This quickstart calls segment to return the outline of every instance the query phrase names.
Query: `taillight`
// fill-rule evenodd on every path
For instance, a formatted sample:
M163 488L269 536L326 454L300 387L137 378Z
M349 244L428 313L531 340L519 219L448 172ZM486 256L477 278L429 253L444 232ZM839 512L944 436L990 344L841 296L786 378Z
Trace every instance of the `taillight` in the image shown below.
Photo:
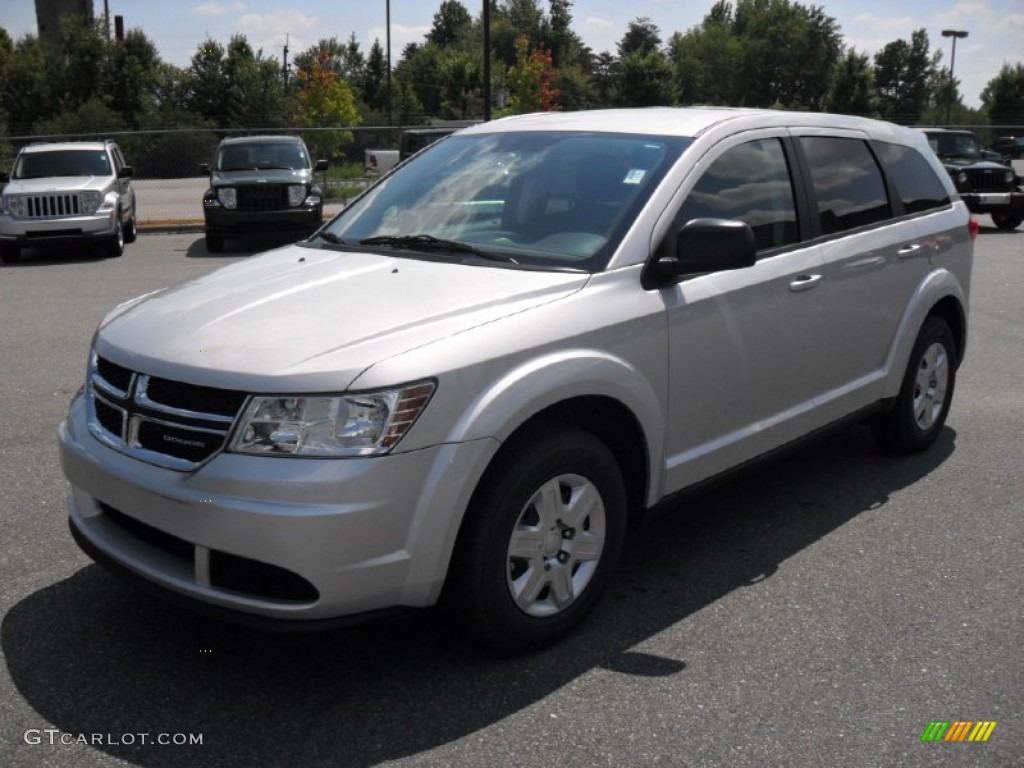
M969 235L972 241L976 239L980 231L980 225L977 219L970 217L968 225Z

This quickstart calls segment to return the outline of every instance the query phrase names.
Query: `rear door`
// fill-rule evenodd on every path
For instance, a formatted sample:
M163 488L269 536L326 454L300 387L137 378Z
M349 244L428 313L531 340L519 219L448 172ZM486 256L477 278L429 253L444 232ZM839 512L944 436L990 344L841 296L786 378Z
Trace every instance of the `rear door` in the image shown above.
M928 265L928 253L914 215L905 212L894 188L888 184L874 147L861 132L820 131L795 137L809 192L812 221L824 260L825 310L816 345L820 352L813 374L820 388L817 401L818 425L828 424L880 399L886 374L885 365L900 320Z
M792 151L782 130L748 132L719 143L695 166L696 181L675 214L675 230L693 218L709 217L741 220L753 227L759 256L754 267L691 277L662 291L668 317L670 370L667 441L666 491L671 492L723 471L804 434L812 428L820 324L823 310L821 249L803 244L793 183Z

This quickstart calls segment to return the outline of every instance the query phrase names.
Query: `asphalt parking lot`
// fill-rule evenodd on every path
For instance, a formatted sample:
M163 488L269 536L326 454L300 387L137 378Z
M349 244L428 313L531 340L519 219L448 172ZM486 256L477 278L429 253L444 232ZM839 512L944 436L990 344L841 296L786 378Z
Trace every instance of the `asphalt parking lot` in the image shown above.
M1024 229L1000 233L985 217L976 250L969 345L948 424L933 451L899 460L878 451L863 428L851 427L664 510L630 538L615 586L583 628L558 646L523 658L495 658L468 644L437 615L429 611L385 623L302 637L258 634L179 613L123 585L78 552L67 531L55 430L83 376L90 336L104 312L120 301L252 255L245 243L215 257L206 253L201 233L145 234L118 260L80 252L29 253L21 264L0 267L0 400L6 439L0 443L0 764L7 766L221 766L250 765L575 767L832 766L1024 766L1024 473L1024 300ZM986 743L922 743L924 729L934 720L997 721Z

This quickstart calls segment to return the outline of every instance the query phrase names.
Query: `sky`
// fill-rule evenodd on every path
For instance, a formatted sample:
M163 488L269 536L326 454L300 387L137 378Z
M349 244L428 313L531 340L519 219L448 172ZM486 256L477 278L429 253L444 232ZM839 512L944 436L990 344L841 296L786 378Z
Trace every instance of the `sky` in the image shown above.
M321 39L334 36L346 41L353 32L366 52L376 38L385 46L387 8L390 3L392 61L396 64L406 43L422 41L442 0L200 0L108 0L111 15L123 15L126 29L138 27L155 43L162 59L178 66L187 66L199 43L210 37L225 44L234 33L244 33L252 46L279 57L287 40L291 53L301 52ZM943 52L943 66L949 65L951 39L940 37L943 29L967 30L969 37L957 41L955 71L965 103L972 107L980 106L980 92L1005 64L1024 63L1024 0L801 0L804 5L818 5L838 21L845 43L870 56L895 39L909 40L913 31L925 27L932 45ZM663 40L698 25L715 0L575 0L572 9L574 31L596 52L615 51L631 20L644 16L656 24ZM35 0L0 0L0 23L14 40L36 31ZM462 0L473 15L479 14L483 1ZM103 11L103 0L93 0L97 14Z

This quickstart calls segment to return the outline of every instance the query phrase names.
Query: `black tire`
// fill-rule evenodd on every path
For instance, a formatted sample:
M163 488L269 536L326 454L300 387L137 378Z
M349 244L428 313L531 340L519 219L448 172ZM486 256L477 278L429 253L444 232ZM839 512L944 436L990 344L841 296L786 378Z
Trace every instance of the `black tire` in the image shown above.
M106 248L106 255L112 258L116 258L123 255L125 242L126 240L123 225L121 221L120 214L115 217L115 233L112 238L108 241Z
M945 423L954 392L957 361L956 345L951 329L944 319L932 316L925 321L914 345L900 391L889 411L876 417L871 424L874 437L883 447L898 453L913 453L925 450L934 442Z
M124 242L127 244L134 243L137 239L137 223L136 218L133 214L124 230Z
M20 247L16 245L5 244L0 246L0 262L9 264L16 263L20 260L21 255L21 251Z
M206 248L209 253L218 253L223 251L224 247L224 240L222 235L206 232L205 239Z
M619 559L625 532L627 500L620 468L606 445L588 432L554 423L525 431L504 447L472 499L459 539L446 587L445 603L485 645L502 652L519 653L549 645L579 624L597 603Z
M1024 211L1016 211L1014 212L992 212L991 215L993 222L999 229L1006 230L1015 230L1024 220Z

